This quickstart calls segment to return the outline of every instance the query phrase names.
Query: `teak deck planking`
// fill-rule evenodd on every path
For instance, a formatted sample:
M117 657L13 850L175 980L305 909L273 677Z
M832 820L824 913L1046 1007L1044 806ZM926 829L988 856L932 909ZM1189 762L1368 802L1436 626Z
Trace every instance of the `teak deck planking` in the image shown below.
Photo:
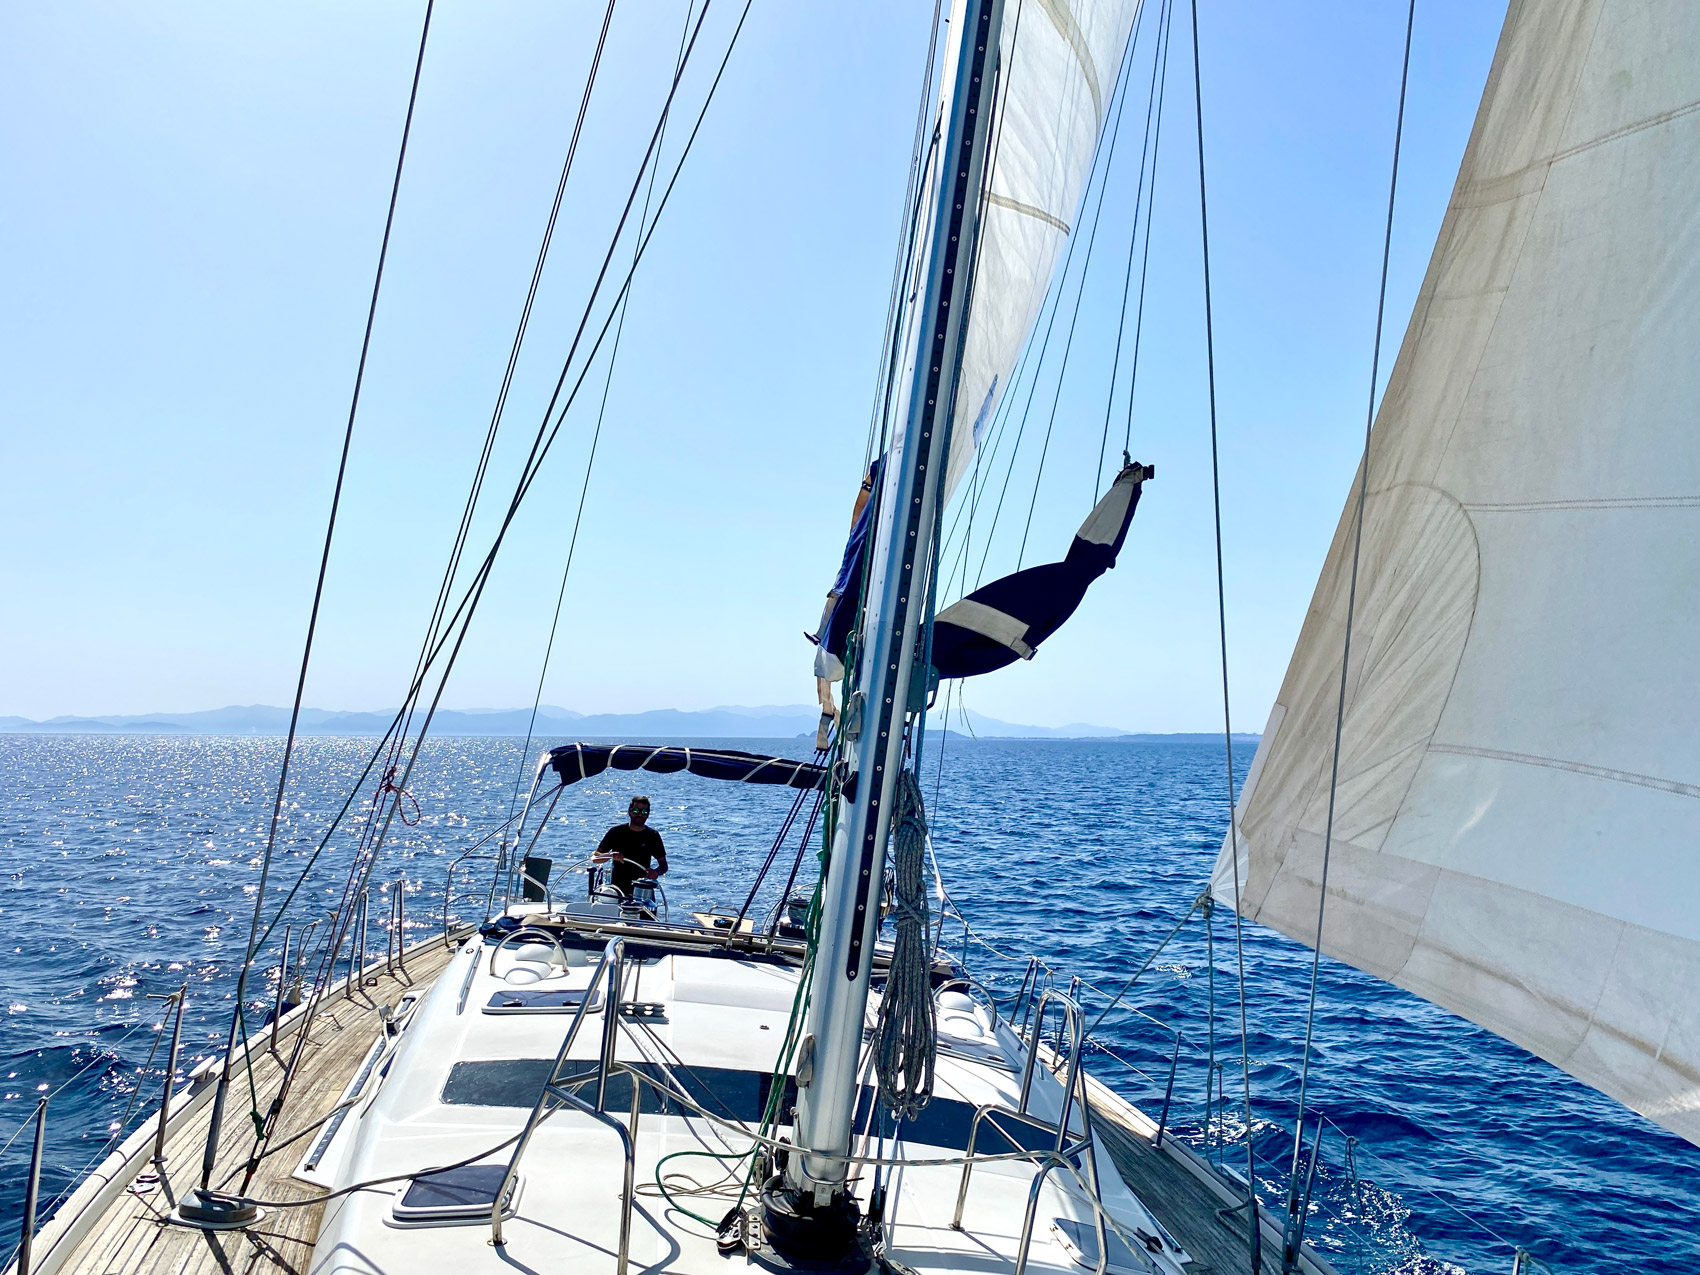
M260 1223L245 1230L205 1231L164 1221L173 1201L197 1187L210 1117L209 1104L168 1136L165 1183L145 1195L124 1191L58 1268L63 1275L248 1275L269 1269L284 1275L306 1275L323 1205L266 1209ZM451 951L441 940L408 952L405 969L389 973L372 966L350 1000L340 990L325 998L312 1025L300 1072L291 1089L274 1147L322 1116L334 1104L380 1031L377 1007L392 1004L411 987L427 986L447 962ZM254 1145L247 1084L239 1070L233 1074L212 1182L216 1188L235 1172L229 1186L239 1185L241 1167ZM314 1134L309 1134L261 1162L248 1193L261 1200L305 1200L323 1192L290 1176ZM279 1060L265 1050L266 1035L255 1033L253 1078L262 1112L276 1093L283 1072ZM281 1041L278 1052L287 1058L293 1039Z

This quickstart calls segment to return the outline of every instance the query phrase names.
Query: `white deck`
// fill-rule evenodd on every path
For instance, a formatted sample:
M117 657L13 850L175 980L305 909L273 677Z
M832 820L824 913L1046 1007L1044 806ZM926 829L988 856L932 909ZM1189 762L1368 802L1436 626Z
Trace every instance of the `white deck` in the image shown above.
M486 1013L490 1000L514 993L515 947L505 948L490 973L491 947L473 939L457 953L409 1018L374 1097L355 1109L311 1177L337 1186L414 1173L486 1154L521 1130L530 1108L444 1102L444 1091L456 1063L553 1059L573 1018L570 1012ZM412 1275L425 1270L616 1272L624 1160L618 1134L570 1109L552 1115L534 1136L520 1166L520 1182L502 1248L492 1247L489 1221L398 1225L391 1212L407 1181L369 1186L326 1205L311 1274ZM784 1038L798 981L791 967L722 955L669 954L632 964L621 1000L660 1003L657 1018L622 1018L616 1057L621 1062L770 1074ZM899 1168L890 1179L885 1231L888 1256L916 1270L1007 1270L1013 1265L1034 1166L1018 1161L976 1166L961 1231L951 1228L960 1166ZM748 1255L720 1256L712 1230L670 1206L654 1185L661 1157L681 1151L741 1152L751 1144L735 1130L700 1116L646 1112L639 1118L636 1149L638 1191L630 1242L631 1271L719 1272L751 1263ZM982 1009L943 1014L934 1111L952 1117L985 1102L1016 1108L1023 1050L1008 1028L989 1033ZM1077 1275L1084 1270L1052 1220L1071 1220L1082 1234L1093 1228L1093 1209L1068 1174L1058 1170L1042 1189L1028 1269ZM1100 1148L1097 1163L1105 1207L1128 1237L1163 1235ZM677 1203L716 1220L733 1205L745 1166L692 1157L668 1165L707 1185L734 1173L729 1192L681 1196ZM1129 1253L1111 1237L1112 1269L1179 1273L1183 1256L1166 1243L1159 1254ZM570 1057L593 1067L601 1046L604 1008L594 1001ZM595 956L571 953L573 963L522 990L584 988ZM1062 1085L1040 1068L1029 1110L1054 1121L1060 1108ZM895 1154L910 1159L960 1159L963 1147L899 1141ZM981 1133L981 1153L1009 1150L988 1128ZM608 1109L628 1124L629 1088ZM855 1186L864 1205L874 1178L863 1168ZM478 1162L505 1164L511 1151L503 1147Z

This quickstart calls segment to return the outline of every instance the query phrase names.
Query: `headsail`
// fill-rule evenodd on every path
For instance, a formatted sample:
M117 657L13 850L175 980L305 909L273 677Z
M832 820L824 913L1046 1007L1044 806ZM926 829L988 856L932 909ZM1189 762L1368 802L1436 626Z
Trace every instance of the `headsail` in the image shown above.
M1054 269L1074 224L1141 0L1035 0L1009 9L1000 46L999 91L992 154L993 169L982 209L971 306L954 409L946 483L946 497L971 464L979 435L993 416L1022 346L1037 318Z
M1679 0L1513 0L1461 172L1373 434L1322 950L1463 1015L1540 1055L1693 1142L1700 1136L1700 708L1700 428L1700 56L1700 6ZM1356 500L1341 521L1237 815L1244 914L1308 943L1314 940ZM1217 899L1232 900L1234 863L1226 846L1212 882Z

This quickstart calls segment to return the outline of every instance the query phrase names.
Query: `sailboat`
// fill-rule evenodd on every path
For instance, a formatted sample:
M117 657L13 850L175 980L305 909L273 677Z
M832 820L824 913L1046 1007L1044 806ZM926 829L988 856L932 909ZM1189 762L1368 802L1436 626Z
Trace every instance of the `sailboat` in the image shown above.
M1139 6L1110 0L957 0L936 102L917 149L911 219L889 333L884 430L817 640L824 745L811 760L665 745L565 744L542 753L516 817L503 826L485 921L367 961L354 920L377 851L360 861L311 982L261 1029L233 1023L230 1047L112 1154L19 1254L18 1275L267 1268L297 1272L643 1270L1135 1272L1333 1270L1304 1240L1300 1209L1280 1219L1088 1074L1083 1006L1035 976L1006 998L968 981L940 948L928 908L925 807L914 777L935 680L984 675L1035 652L1117 559L1151 468L1127 458L1063 558L937 605L939 523L1034 324L1078 205ZM1689 843L1700 770L1681 667L1700 463L1680 422L1695 320L1689 155L1700 115L1687 59L1700 19L1672 1L1536 0L1513 3L1442 237L1297 651L1207 889L1228 906L1479 1021L1696 1141L1700 1035L1684 975L1696 974ZM673 917L659 888L621 888L545 856L556 807L583 781L615 769L788 789L799 852L821 850L821 879L759 919L744 908ZM385 772L374 810L406 792Z

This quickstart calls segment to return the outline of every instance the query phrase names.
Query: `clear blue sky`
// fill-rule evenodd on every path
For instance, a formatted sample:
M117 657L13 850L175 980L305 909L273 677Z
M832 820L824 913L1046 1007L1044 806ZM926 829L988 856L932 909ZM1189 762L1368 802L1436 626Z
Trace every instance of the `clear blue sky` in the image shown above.
M6 300L0 311L0 714L139 712L289 702L422 11L420 4L64 3L0 13L0 225ZM862 453L930 5L885 3L843 8L760 0L635 290L546 700L589 712L810 701L810 628L838 557ZM1258 730L1279 684L1360 447L1405 6L1395 1L1271 6L1254 0L1203 0L1201 17L1212 210L1229 622L1237 726ZM440 0L428 56L308 703L349 710L394 705L405 680L490 411L603 7L586 0ZM968 684L969 707L1011 721L1190 731L1220 724L1189 49L1177 17L1133 454L1158 466L1121 563L1034 662ZM674 52L682 4L622 4L491 484L507 490L539 411ZM1504 6L1475 0L1420 0L1389 311L1389 362L1410 311L1478 101ZM593 420L578 412L525 509L447 700L457 708L530 703ZM1090 503L1132 179L1119 161L1031 533L1041 555L1061 551ZM1023 516L1037 451L1016 469Z

